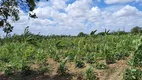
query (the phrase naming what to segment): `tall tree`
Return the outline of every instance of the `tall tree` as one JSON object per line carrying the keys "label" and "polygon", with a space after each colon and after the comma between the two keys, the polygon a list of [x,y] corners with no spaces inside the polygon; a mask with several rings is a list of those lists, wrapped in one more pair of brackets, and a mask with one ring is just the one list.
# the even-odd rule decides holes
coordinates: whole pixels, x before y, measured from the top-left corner
{"label": "tall tree", "polygon": [[[33,11],[34,10],[36,6],[36,2],[38,2],[41,0],[0,0],[0,27],[3,28],[3,31],[8,34],[8,33],[12,32],[13,28],[13,27],[8,21],[8,19],[12,19],[12,21],[18,21],[20,19],[19,14],[19,9],[21,8],[25,8],[26,11]],[[29,17],[33,18],[37,18],[36,14],[33,14],[29,13]]]}

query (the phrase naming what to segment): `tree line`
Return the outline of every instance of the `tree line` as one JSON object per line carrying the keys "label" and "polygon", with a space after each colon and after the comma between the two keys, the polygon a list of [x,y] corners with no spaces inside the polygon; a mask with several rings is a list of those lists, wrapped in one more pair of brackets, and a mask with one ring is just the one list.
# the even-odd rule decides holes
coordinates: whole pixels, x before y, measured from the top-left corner
{"label": "tree line", "polygon": [[132,34],[142,34],[142,27],[137,26],[133,27],[130,31],[131,32],[119,31],[121,30],[110,32],[110,30],[106,30],[106,28],[104,32],[95,33],[97,32],[97,30],[91,31],[90,34],[85,34],[87,33],[81,32],[76,36],[81,37],[89,36],[90,35],[90,36],[97,35],[102,35],[100,36],[109,35],[123,35],[131,33]]}

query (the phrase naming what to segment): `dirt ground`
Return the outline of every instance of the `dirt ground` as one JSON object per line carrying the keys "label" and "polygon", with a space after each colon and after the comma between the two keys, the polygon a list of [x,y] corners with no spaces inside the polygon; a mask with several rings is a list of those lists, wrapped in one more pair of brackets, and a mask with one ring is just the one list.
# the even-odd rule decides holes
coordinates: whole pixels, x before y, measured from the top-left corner
{"label": "dirt ground", "polygon": [[[85,80],[85,78],[83,74],[84,72],[85,74],[86,68],[89,64],[85,64],[85,67],[83,68],[76,68],[73,62],[67,62],[66,66],[68,69],[68,74],[67,74],[63,76],[57,74],[57,70],[59,65],[59,63],[50,58],[48,60],[49,65],[53,66],[51,67],[52,69],[50,73],[39,75],[35,75],[35,74],[25,77],[21,77],[23,78],[19,77],[19,75],[18,74],[13,76],[7,77],[2,74],[4,73],[0,73],[0,80],[12,80],[12,78],[14,79],[15,80]],[[94,71],[98,73],[98,76],[99,80],[122,80],[123,78],[123,73],[127,67],[128,68],[130,67],[127,64],[127,60],[120,60],[113,64],[110,64],[108,69],[98,70],[99,69],[94,69]],[[35,68],[39,66],[34,66]],[[17,78],[14,78],[12,77],[16,77]]]}

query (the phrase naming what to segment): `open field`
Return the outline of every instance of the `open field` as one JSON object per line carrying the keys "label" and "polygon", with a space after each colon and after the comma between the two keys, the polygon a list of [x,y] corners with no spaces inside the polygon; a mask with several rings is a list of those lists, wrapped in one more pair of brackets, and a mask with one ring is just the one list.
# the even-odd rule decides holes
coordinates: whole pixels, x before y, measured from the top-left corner
{"label": "open field", "polygon": [[135,35],[131,34],[119,35],[102,35],[104,36],[99,35],[82,37],[78,37],[66,36],[67,37],[59,36],[44,36],[34,35],[27,32],[20,36],[16,35],[13,36],[0,39],[0,80],[142,80],[142,67],[141,69],[142,63],[142,39],[139,34]]}

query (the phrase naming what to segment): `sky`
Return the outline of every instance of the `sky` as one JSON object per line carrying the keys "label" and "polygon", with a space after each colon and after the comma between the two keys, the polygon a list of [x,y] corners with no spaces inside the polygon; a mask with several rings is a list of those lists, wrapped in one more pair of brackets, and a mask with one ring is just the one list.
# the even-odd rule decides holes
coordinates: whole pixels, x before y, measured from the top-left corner
{"label": "sky", "polygon": [[[20,20],[16,22],[12,22],[11,20],[11,23],[14,27],[12,34],[16,33],[17,34],[21,34],[24,32],[24,28],[28,26],[31,27],[29,28],[30,32],[37,34],[39,33],[43,35],[50,35],[54,34],[59,35],[61,34],[66,35],[76,35],[80,32],[88,33],[88,34],[92,31],[97,29],[98,31],[96,32],[101,32],[105,30],[105,29],[113,31],[123,30],[128,31],[130,31],[133,27],[138,26],[142,27],[142,0],[49,0],[48,2],[43,0],[39,1],[41,2],[35,3],[37,4],[36,9],[32,12],[34,12],[37,14],[38,18],[36,19],[29,18],[27,14],[29,14],[21,9],[19,14],[20,16]],[[2,36],[4,34],[1,28],[0,30],[0,36]]]}

